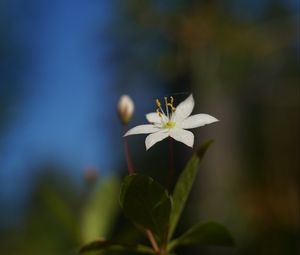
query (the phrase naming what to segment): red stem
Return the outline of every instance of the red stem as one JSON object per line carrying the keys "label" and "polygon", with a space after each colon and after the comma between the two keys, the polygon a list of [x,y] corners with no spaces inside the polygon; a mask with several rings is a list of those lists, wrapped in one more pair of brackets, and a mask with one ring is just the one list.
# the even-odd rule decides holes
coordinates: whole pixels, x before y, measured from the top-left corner
{"label": "red stem", "polygon": [[[126,162],[127,162],[128,174],[131,175],[134,173],[133,162],[132,164],[131,154],[129,148],[127,137],[124,137],[124,147]],[[126,124],[124,127],[124,134],[126,133],[128,129]]]}
{"label": "red stem", "polygon": [[153,249],[156,254],[160,254],[160,250],[156,241],[151,231],[147,229],[145,231],[148,238],[151,244]]}

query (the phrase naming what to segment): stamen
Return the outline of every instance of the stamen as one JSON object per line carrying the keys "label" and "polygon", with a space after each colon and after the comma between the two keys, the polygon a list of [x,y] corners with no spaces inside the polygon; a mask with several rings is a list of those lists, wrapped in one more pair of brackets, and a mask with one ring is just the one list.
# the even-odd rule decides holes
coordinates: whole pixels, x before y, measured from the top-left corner
{"label": "stamen", "polygon": [[176,110],[177,109],[173,106],[174,100],[174,99],[171,95],[170,99],[170,103],[168,103],[168,105],[172,110],[174,113]]}
{"label": "stamen", "polygon": [[156,101],[156,105],[160,108],[161,108],[161,104],[159,100],[157,98]]}
{"label": "stamen", "polygon": [[168,120],[169,118],[169,112],[168,105],[169,105],[167,97],[163,98],[165,99],[165,103],[167,114]]}
{"label": "stamen", "polygon": [[160,109],[157,109],[156,112],[159,116],[160,117],[162,117],[162,112],[161,114]]}
{"label": "stamen", "polygon": [[163,114],[164,116],[165,114],[161,106],[161,104],[159,100],[157,98],[156,100],[156,104],[158,107],[157,111],[156,111],[159,115],[161,118]]}
{"label": "stamen", "polygon": [[169,120],[170,118],[169,106],[171,109],[173,113],[174,111],[175,113],[176,109],[173,104],[174,103],[174,99],[173,96],[170,96],[170,102],[169,102],[167,97],[164,97],[165,102],[165,106],[167,115],[165,113],[163,109],[162,108],[161,103],[158,98],[157,100],[156,98],[156,104],[158,108],[156,111],[156,113],[160,116],[158,117],[163,117],[161,116],[166,115]]}

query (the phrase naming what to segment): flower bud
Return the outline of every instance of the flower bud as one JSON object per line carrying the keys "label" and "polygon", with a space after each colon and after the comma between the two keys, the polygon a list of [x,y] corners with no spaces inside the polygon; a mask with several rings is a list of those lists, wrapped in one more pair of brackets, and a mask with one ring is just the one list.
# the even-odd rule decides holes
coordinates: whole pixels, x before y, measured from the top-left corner
{"label": "flower bud", "polygon": [[127,125],[131,119],[134,111],[134,104],[131,98],[127,95],[122,95],[120,99],[119,98],[118,106],[117,108],[120,119],[124,125]]}

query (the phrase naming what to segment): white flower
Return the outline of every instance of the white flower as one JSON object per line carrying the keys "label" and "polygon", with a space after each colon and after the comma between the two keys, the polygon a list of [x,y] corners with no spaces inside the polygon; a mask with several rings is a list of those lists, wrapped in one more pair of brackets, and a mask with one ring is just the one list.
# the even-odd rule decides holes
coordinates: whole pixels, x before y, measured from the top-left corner
{"label": "white flower", "polygon": [[[206,125],[218,121],[216,118],[207,114],[198,114],[190,116],[193,110],[194,106],[194,100],[193,95],[191,95],[182,102],[175,108],[173,105],[174,100],[172,96],[170,102],[165,97],[166,113],[163,110],[159,101],[160,100],[155,100],[158,107],[157,111],[146,115],[147,120],[152,124],[139,125],[133,128],[128,131],[124,136],[134,135],[139,134],[149,134],[146,138],[145,142],[147,150],[160,141],[170,136],[174,139],[185,144],[190,147],[193,147],[194,141],[194,137],[193,133],[185,129],[191,129]],[[171,111],[170,113],[169,108]]]}
{"label": "white flower", "polygon": [[122,95],[119,100],[117,108],[119,116],[123,124],[127,125],[131,119],[134,111],[134,104],[131,98],[127,95]]}

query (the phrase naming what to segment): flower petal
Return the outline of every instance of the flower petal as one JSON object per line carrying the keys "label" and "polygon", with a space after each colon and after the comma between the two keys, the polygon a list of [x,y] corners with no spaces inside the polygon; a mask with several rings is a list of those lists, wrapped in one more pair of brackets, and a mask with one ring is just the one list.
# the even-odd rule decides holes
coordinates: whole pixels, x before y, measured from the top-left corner
{"label": "flower petal", "polygon": [[170,136],[176,140],[185,144],[190,147],[193,147],[194,143],[194,136],[192,132],[182,129],[178,128],[174,128],[170,130]]}
{"label": "flower petal", "polygon": [[180,121],[188,117],[192,113],[194,106],[195,102],[192,93],[189,97],[182,102],[176,107],[176,111],[173,114],[173,119],[175,122]]}
{"label": "flower petal", "polygon": [[147,134],[156,132],[160,130],[160,128],[156,127],[155,126],[150,124],[145,124],[147,125],[140,125],[133,128],[126,132],[127,133],[123,136],[125,136],[140,134]]}
{"label": "flower petal", "polygon": [[206,114],[195,114],[197,115],[193,115],[183,120],[183,121],[181,124],[181,128],[186,129],[190,129],[195,128],[209,124],[219,121],[216,118],[210,115]]}
{"label": "flower petal", "polygon": [[149,149],[158,142],[161,141],[169,136],[169,134],[168,130],[163,130],[159,131],[155,133],[151,134],[147,136],[145,141],[146,149],[147,150]]}
{"label": "flower petal", "polygon": [[158,114],[159,113],[154,112],[152,113],[150,113],[146,114],[146,119],[151,123],[161,123],[162,119]]}

